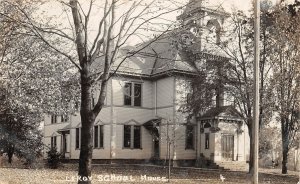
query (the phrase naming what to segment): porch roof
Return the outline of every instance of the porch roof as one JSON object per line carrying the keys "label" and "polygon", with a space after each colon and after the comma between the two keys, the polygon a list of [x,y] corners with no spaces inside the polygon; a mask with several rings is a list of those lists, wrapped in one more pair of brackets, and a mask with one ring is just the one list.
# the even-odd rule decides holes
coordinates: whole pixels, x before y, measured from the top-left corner
{"label": "porch roof", "polygon": [[69,132],[71,128],[71,127],[70,123],[69,125],[67,125],[61,129],[57,130],[58,133],[67,132]]}
{"label": "porch roof", "polygon": [[241,113],[236,110],[233,106],[223,106],[221,107],[214,107],[210,109],[205,113],[203,115],[198,117],[197,119],[201,120],[202,119],[213,118],[220,117],[232,119],[242,119],[242,117]]}
{"label": "porch roof", "polygon": [[153,135],[158,138],[159,136],[159,132],[157,127],[157,125],[158,127],[161,122],[161,118],[153,118],[155,119],[151,119],[145,122],[143,125],[150,133],[152,135]]}

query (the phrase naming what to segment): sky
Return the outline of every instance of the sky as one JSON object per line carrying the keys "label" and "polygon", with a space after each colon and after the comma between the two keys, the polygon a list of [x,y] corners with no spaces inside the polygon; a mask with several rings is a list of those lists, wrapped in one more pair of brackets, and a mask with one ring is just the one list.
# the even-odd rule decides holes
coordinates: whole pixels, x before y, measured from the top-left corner
{"label": "sky", "polygon": [[[254,0],[206,0],[206,3],[209,5],[207,6],[214,5],[222,4],[225,10],[230,11],[232,7],[236,7],[237,9],[244,10],[246,11],[251,9],[251,2]],[[269,0],[272,1],[273,5],[277,4],[280,0]],[[286,2],[292,2],[295,0],[286,0]]]}
{"label": "sky", "polygon": [[[251,10],[252,6],[252,1],[254,0],[202,0],[205,1],[205,6],[215,8],[220,6],[220,3],[224,9],[228,12],[232,12],[232,8],[242,10],[243,10],[247,15],[249,10]],[[46,11],[46,14],[52,16],[56,16],[58,21],[62,23],[62,25],[68,25],[70,20],[71,24],[72,23],[71,16],[69,16],[69,20],[62,11],[60,11],[58,7],[61,4],[56,1],[50,0],[48,1],[53,3],[46,3],[46,7],[41,9],[41,10]],[[93,18],[92,20],[91,18],[91,24],[94,25],[98,25],[99,18],[94,18],[99,16],[99,12],[97,8],[96,7],[95,16],[92,12]],[[166,15],[167,17],[166,19],[172,20],[174,21],[179,14],[180,16],[180,12],[177,11]],[[166,3],[169,1],[163,0],[158,0],[156,1],[160,1],[162,6],[166,6]],[[181,3],[182,4],[186,3],[191,0],[174,0]],[[123,0],[125,4],[127,3],[131,3],[134,1],[132,0]],[[81,0],[82,4],[82,5],[86,5],[88,1],[86,0]],[[122,15],[123,9],[119,10],[115,13]],[[273,4],[277,4],[276,3],[281,0],[271,0]],[[150,2],[153,0],[143,0],[146,2]],[[138,39],[134,39],[134,43],[138,41]],[[92,30],[89,34],[93,35],[93,34]],[[284,0],[287,1],[295,1],[293,0]],[[84,9],[88,8],[88,5],[87,7],[83,7]],[[98,30],[95,28],[91,29],[94,30]],[[63,0],[67,2],[69,1],[67,0]],[[102,0],[98,0],[99,3]],[[145,33],[146,36],[149,33]]]}

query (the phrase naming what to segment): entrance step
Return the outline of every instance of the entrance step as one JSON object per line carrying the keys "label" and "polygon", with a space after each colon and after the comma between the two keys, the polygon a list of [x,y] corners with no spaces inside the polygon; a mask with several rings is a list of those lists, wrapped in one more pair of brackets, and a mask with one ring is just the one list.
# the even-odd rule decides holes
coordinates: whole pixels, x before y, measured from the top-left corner
{"label": "entrance step", "polygon": [[236,171],[247,171],[248,169],[248,163],[245,162],[247,161],[216,161],[215,163],[221,167],[222,167],[229,170]]}

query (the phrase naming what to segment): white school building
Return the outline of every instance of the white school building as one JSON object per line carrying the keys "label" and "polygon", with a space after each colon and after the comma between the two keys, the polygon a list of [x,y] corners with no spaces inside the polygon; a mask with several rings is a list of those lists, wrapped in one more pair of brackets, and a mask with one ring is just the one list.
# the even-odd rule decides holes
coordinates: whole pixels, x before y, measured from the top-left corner
{"label": "white school building", "polygon": [[[234,102],[222,92],[216,94],[216,104],[205,112],[201,112],[191,119],[187,119],[185,114],[181,113],[179,109],[183,100],[190,92],[189,79],[195,76],[196,71],[189,60],[193,59],[196,64],[197,60],[224,62],[229,61],[224,55],[205,51],[205,43],[201,41],[195,45],[201,45],[201,49],[191,49],[192,57],[186,57],[181,48],[174,47],[174,43],[184,43],[188,45],[190,40],[204,40],[210,38],[215,39],[217,45],[222,39],[222,27],[228,15],[223,9],[214,10],[200,6],[202,1],[191,2],[179,18],[185,26],[191,26],[190,30],[178,31],[181,37],[173,37],[172,34],[167,34],[152,44],[134,57],[130,58],[124,62],[116,74],[108,82],[105,105],[95,121],[93,133],[93,143],[94,147],[93,154],[93,161],[101,163],[154,163],[161,164],[165,163],[169,155],[174,165],[193,166],[205,167],[222,161],[233,162],[239,161],[246,162],[249,156],[249,137],[247,127],[234,107]],[[79,111],[68,115],[54,114],[46,114],[44,122],[44,143],[50,147],[55,147],[64,155],[65,159],[75,160],[79,159],[80,147],[81,122]],[[97,91],[95,90],[93,100],[97,100]],[[126,51],[126,47],[121,53]],[[45,152],[49,149],[45,147]]]}

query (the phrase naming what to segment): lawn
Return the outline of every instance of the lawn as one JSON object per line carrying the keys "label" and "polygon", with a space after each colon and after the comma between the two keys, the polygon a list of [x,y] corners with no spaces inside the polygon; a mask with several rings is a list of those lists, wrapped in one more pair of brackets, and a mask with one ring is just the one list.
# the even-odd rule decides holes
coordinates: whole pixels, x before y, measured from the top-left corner
{"label": "lawn", "polygon": [[[167,183],[166,179],[167,173],[167,168],[151,166],[131,165],[115,166],[117,165],[97,165],[93,167],[92,183]],[[0,168],[0,184],[27,184],[25,183],[36,184],[69,183],[77,183],[77,165],[71,164],[64,164],[61,168],[54,170],[45,168],[37,169],[25,169],[4,167]],[[233,184],[237,183],[241,184],[246,183],[250,183],[250,176],[245,172],[220,171],[180,168],[173,168],[171,174],[171,179],[170,183],[191,184],[215,184],[220,183]],[[260,183],[281,184],[297,184],[299,177],[295,171],[287,175],[281,175],[279,169],[261,169],[259,176]],[[224,183],[220,179],[220,174],[225,177]]]}

